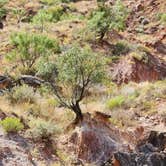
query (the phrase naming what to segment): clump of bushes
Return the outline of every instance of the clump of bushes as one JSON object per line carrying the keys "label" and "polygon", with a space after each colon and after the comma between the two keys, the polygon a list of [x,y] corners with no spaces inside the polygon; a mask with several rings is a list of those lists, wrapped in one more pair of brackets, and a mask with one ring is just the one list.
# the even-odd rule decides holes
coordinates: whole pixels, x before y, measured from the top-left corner
{"label": "clump of bushes", "polygon": [[130,50],[130,47],[128,43],[124,41],[120,41],[116,43],[112,51],[112,54],[118,56],[123,54],[127,54]]}
{"label": "clump of bushes", "polygon": [[8,133],[16,133],[24,128],[23,124],[20,122],[20,119],[11,117],[8,117],[6,118],[0,122],[0,123],[4,130]]}
{"label": "clump of bushes", "polygon": [[59,128],[50,122],[52,121],[46,121],[42,119],[34,119],[36,120],[31,120],[29,124],[30,128],[27,132],[27,134],[35,140],[49,140],[58,133],[61,131],[58,129]]}
{"label": "clump of bushes", "polygon": [[21,86],[17,86],[13,88],[11,92],[8,93],[7,98],[8,99],[10,103],[14,104],[19,103],[34,103],[36,100],[36,96],[34,91],[32,87],[30,87],[27,85],[23,85]]}
{"label": "clump of bushes", "polygon": [[124,104],[125,100],[125,97],[123,96],[117,96],[113,98],[112,98],[109,100],[108,100],[106,104],[107,108],[112,109],[119,107],[120,107]]}

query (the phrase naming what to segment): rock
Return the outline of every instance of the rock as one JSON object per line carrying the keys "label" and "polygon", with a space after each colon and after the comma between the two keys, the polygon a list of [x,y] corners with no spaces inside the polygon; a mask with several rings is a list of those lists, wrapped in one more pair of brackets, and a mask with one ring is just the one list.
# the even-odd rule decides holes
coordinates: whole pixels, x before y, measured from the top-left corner
{"label": "rock", "polygon": [[3,29],[3,24],[4,23],[0,22],[0,29]]}
{"label": "rock", "polygon": [[7,116],[0,108],[0,120],[2,120],[6,118]]}
{"label": "rock", "polygon": [[140,153],[141,154],[131,153],[118,152],[114,154],[114,158],[115,158],[113,165],[115,166],[115,162],[119,164],[119,165],[116,166],[144,166],[142,165],[151,166],[162,166],[166,165],[166,154],[164,153],[159,153],[157,152],[148,154],[144,154]]}
{"label": "rock", "polygon": [[149,24],[149,20],[145,18],[144,18],[141,23],[141,24],[145,25]]}
{"label": "rock", "polygon": [[159,52],[163,54],[166,54],[166,45],[164,44],[160,41],[156,42],[154,46],[157,50]]}
{"label": "rock", "polygon": [[7,89],[12,87],[12,82],[11,78],[7,77],[9,76],[4,76],[0,75],[0,90],[3,89]]}
{"label": "rock", "polygon": [[37,77],[29,75],[22,75],[17,81],[16,80],[17,84],[21,85],[23,83],[33,87],[36,88],[40,86],[41,86],[42,83],[44,83],[44,81]]}
{"label": "rock", "polygon": [[108,114],[97,111],[96,110],[94,117],[94,118],[102,121],[105,122],[109,121],[109,118],[111,118],[111,115],[108,115]]}
{"label": "rock", "polygon": [[150,143],[155,147],[159,148],[160,150],[164,150],[166,147],[166,132],[164,133],[159,133],[155,131],[151,131],[151,132],[147,140],[148,143]]}
{"label": "rock", "polygon": [[[80,122],[79,126],[76,127],[70,140],[72,144],[74,147],[76,154],[80,160],[86,162],[90,163],[94,163],[97,165],[101,165],[110,159],[110,156],[112,156],[114,152],[118,151],[119,149],[123,149],[124,151],[128,151],[128,146],[123,144],[122,137],[118,129],[115,128],[109,124],[101,120],[101,118],[97,119],[90,116],[92,115],[88,114],[85,114],[82,122]],[[105,117],[105,115],[99,115],[103,117]]]}
{"label": "rock", "polygon": [[144,6],[140,3],[135,6],[135,11],[138,12],[143,10],[144,8]]}
{"label": "rock", "polygon": [[112,76],[112,80],[118,84],[127,83],[130,81],[139,82],[147,81],[151,81],[160,80],[166,78],[166,62],[158,57],[155,56],[149,53],[148,53],[146,57],[146,64],[144,59],[140,60],[131,56],[127,56],[122,58],[121,59],[118,63],[113,65]]}

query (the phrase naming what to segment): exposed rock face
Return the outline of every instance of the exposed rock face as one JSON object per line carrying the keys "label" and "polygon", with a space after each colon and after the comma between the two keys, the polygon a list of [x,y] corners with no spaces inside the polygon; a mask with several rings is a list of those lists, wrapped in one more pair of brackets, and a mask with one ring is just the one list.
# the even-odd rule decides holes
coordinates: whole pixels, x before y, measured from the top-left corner
{"label": "exposed rock face", "polygon": [[152,131],[147,139],[146,139],[140,144],[136,147],[136,151],[132,153],[128,153],[120,152],[115,153],[114,156],[115,159],[113,163],[114,163],[114,166],[141,166],[145,165],[150,166],[162,166],[166,165],[166,153],[164,150],[166,146],[166,133],[157,133],[156,131]]}
{"label": "exposed rock face", "polygon": [[159,153],[157,152],[145,154],[141,153],[140,154],[132,153],[125,153],[119,152],[114,155],[114,156],[116,160],[114,163],[115,163],[114,166],[144,166],[142,165],[151,166],[162,166],[166,165],[166,154],[164,153]]}
{"label": "exposed rock face", "polygon": [[76,127],[70,140],[73,144],[75,147],[75,151],[77,155],[78,158],[84,161],[91,163],[95,163],[96,165],[100,165],[104,163],[106,161],[112,156],[114,152],[119,151],[117,150],[129,151],[128,146],[129,145],[124,144],[123,139],[119,130],[113,127],[110,127],[110,123],[108,126],[108,122],[103,122],[103,118],[106,118],[106,114],[105,116],[101,118],[102,115],[98,116],[95,115],[95,118],[91,117],[90,114],[86,114],[85,116],[84,114],[84,120],[81,122],[79,127]]}
{"label": "exposed rock face", "polygon": [[[32,166],[35,164],[32,161],[32,159],[28,151],[27,150],[27,145],[23,141],[21,142],[20,140],[16,142],[17,141],[10,140],[5,137],[0,133],[1,134],[0,139],[0,166],[10,166],[14,165],[25,166]],[[18,144],[21,143],[23,144]]]}
{"label": "exposed rock face", "polygon": [[126,83],[127,83],[130,81],[138,82],[147,81],[153,81],[162,79],[166,77],[166,62],[161,60],[157,57],[154,56],[150,54],[148,54],[148,60],[146,63],[142,60],[137,59],[131,56],[122,58],[120,62],[114,66],[113,73],[113,80],[119,84]]}

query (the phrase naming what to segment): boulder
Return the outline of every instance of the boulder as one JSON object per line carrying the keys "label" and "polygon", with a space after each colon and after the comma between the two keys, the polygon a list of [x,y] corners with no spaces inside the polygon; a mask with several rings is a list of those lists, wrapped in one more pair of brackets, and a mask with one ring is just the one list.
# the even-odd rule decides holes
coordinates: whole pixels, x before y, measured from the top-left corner
{"label": "boulder", "polygon": [[115,152],[121,149],[121,150],[128,151],[128,145],[123,143],[123,139],[119,130],[114,127],[107,121],[103,121],[103,119],[110,118],[110,116],[108,115],[97,112],[93,117],[88,113],[84,115],[83,121],[74,129],[73,133],[70,138],[70,142],[74,148],[77,158],[84,162],[89,163],[95,163],[95,165],[101,165],[103,164],[110,159],[114,152]]}
{"label": "boulder", "polygon": [[4,76],[0,75],[0,90],[4,89],[8,89],[12,87],[12,82],[11,78],[7,77],[9,76]]}
{"label": "boulder", "polygon": [[22,75],[16,82],[18,83],[16,84],[22,85],[20,84],[24,84],[23,83],[33,87],[36,88],[40,86],[41,86],[42,82],[43,83],[45,82],[41,79],[37,77],[29,75]]}

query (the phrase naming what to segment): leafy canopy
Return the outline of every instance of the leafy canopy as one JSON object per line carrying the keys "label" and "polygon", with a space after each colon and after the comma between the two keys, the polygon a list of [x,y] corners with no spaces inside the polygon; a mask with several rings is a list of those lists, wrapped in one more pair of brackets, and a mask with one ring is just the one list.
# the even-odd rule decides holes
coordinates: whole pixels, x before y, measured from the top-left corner
{"label": "leafy canopy", "polygon": [[34,66],[39,59],[44,57],[45,58],[53,54],[60,52],[60,48],[58,43],[56,40],[48,38],[48,37],[43,35],[37,34],[19,33],[15,33],[11,35],[11,43],[14,47],[14,48],[7,58],[10,60],[16,61],[20,61],[22,66],[28,69],[29,69]]}
{"label": "leafy canopy", "polygon": [[117,31],[124,30],[125,28],[125,23],[128,13],[127,9],[126,8],[120,0],[117,0],[114,5],[110,7],[105,5],[104,2],[98,2],[98,9],[92,13],[92,15],[89,21],[88,22],[88,27],[86,28],[90,29],[91,32],[96,34],[95,35],[97,38],[98,36],[100,40],[102,40],[107,32],[111,30],[119,30]]}
{"label": "leafy canopy", "polygon": [[104,76],[105,70],[104,66],[105,62],[104,63],[103,57],[101,57],[93,52],[89,47],[86,47],[82,48],[78,46],[73,46],[65,51],[62,55],[58,57],[56,61],[57,71],[58,75],[56,81],[56,85],[62,85],[62,92],[61,90],[59,94],[58,92],[55,93],[62,105],[66,106],[70,108],[70,106],[76,103],[79,103],[85,96],[85,92],[92,84],[96,83],[101,82]]}

